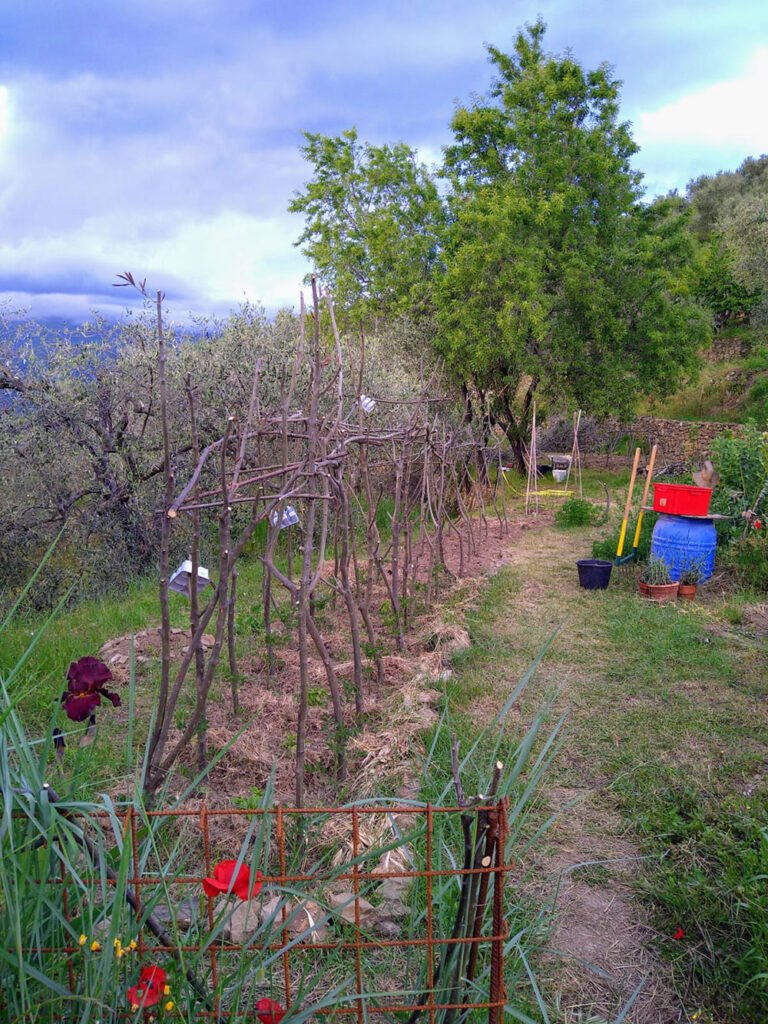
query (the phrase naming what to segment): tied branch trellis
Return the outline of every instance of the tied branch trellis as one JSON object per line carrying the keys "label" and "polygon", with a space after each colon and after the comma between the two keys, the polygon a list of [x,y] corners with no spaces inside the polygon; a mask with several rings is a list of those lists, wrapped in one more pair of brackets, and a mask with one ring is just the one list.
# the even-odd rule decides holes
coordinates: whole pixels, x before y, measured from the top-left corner
{"label": "tied branch trellis", "polygon": [[[310,658],[315,656],[323,666],[334,722],[331,739],[338,782],[347,776],[345,696],[317,616],[318,590],[328,588],[346,613],[353,668],[354,716],[365,712],[365,680],[370,672],[382,683],[381,629],[374,615],[377,593],[385,595],[395,647],[402,651],[419,613],[429,613],[445,577],[461,577],[492,526],[503,534],[509,529],[503,489],[489,486],[488,461],[501,458],[465,421],[453,418],[454,403],[441,392],[441,370],[421,375],[417,395],[400,403],[378,396],[375,405],[365,394],[365,338],[350,358],[337,325],[333,303],[312,278],[312,309],[306,310],[302,295],[296,349],[282,369],[277,399],[263,400],[257,359],[246,417],[229,416],[221,435],[203,446],[195,382],[186,380],[193,465],[182,487],[167,425],[169,395],[162,293],[155,294],[158,351],[158,381],[165,487],[160,536],[161,677],[145,777],[147,792],[157,791],[180,755],[196,737],[199,767],[206,764],[205,711],[217,667],[226,650],[232,681],[232,710],[239,711],[234,634],[238,560],[267,529],[259,554],[263,569],[262,606],[267,664],[274,671],[274,622],[280,588],[289,598],[299,660],[295,762],[295,801],[304,804]],[[189,537],[191,641],[176,666],[172,664],[169,589],[173,533],[182,523]],[[202,530],[214,524],[218,547],[216,581],[204,602],[197,595]],[[190,674],[194,679],[194,705],[182,730],[171,731]],[[449,569],[444,552],[448,535],[456,542],[458,566]],[[350,359],[358,363],[351,395],[346,387]],[[146,295],[145,285],[126,273],[122,281]],[[207,629],[213,633],[213,644],[203,645]]]}

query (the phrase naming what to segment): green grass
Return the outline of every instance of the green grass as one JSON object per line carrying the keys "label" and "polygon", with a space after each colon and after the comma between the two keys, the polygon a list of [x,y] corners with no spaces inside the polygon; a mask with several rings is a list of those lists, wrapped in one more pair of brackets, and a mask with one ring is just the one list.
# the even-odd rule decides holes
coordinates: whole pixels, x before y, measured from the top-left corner
{"label": "green grass", "polygon": [[[634,566],[615,571],[609,591],[580,592],[573,563],[580,547],[599,533],[592,529],[585,541],[580,533],[550,534],[550,548],[531,530],[520,543],[515,565],[492,580],[468,622],[476,645],[460,657],[451,687],[452,702],[470,712],[491,694],[501,692],[556,624],[562,627],[543,663],[539,681],[525,701],[528,709],[562,685],[562,701],[572,709],[569,732],[552,776],[554,783],[593,794],[593,813],[618,810],[644,858],[638,889],[647,902],[661,953],[668,963],[672,981],[691,1013],[701,1006],[723,1024],[747,1024],[768,1018],[768,983],[763,976],[768,955],[768,840],[768,785],[764,770],[768,747],[768,659],[763,641],[731,630],[754,595],[741,591],[720,599],[703,590],[692,605],[655,605],[637,597]],[[591,865],[579,870],[587,884],[606,884],[606,871]],[[682,940],[672,938],[679,927],[685,932]]]}
{"label": "green grass", "polygon": [[[466,792],[484,791],[494,755],[512,765],[521,733],[545,704],[538,744],[567,705],[572,719],[552,776],[555,783],[594,792],[610,811],[618,811],[645,856],[638,888],[647,902],[659,937],[658,944],[686,1006],[716,1015],[719,1024],[747,1024],[768,1018],[768,987],[762,975],[768,952],[768,905],[766,901],[768,794],[763,771],[768,751],[768,668],[764,643],[739,631],[745,603],[756,598],[745,591],[714,598],[705,589],[693,605],[663,606],[641,601],[636,594],[633,567],[616,571],[607,592],[579,591],[574,564],[609,527],[572,532],[528,531],[515,543],[515,564],[488,580],[465,618],[473,646],[454,657],[454,673],[442,692],[443,728],[427,737],[428,758],[420,796],[432,800],[451,790],[450,736],[458,736],[464,752],[476,743],[476,755],[464,771]],[[82,603],[48,627],[18,683],[25,719],[44,735],[71,659],[97,653],[105,639],[158,623],[156,581],[131,585],[123,596]],[[260,573],[256,560],[243,562],[239,583],[239,650],[246,651],[260,632]],[[110,724],[107,708],[101,716],[98,743],[75,756],[93,785],[105,785],[117,768],[114,740],[126,741]],[[483,730],[558,626],[559,630],[534,680],[520,698],[514,729],[502,734],[501,745]],[[37,639],[44,620],[31,615],[7,630],[0,651],[0,674],[7,673],[31,639]],[[521,848],[535,839],[542,814],[530,800],[515,825]],[[538,945],[537,918],[522,900],[513,909],[514,921],[531,929],[531,946]],[[586,864],[576,872],[589,885],[609,884],[610,868]],[[585,494],[599,498],[605,474],[592,470],[585,474]],[[150,702],[155,677],[150,672],[137,680],[137,702]],[[445,616],[461,620],[464,595],[455,593]],[[174,598],[174,621],[181,626],[186,608],[183,598]],[[627,480],[624,471],[610,478],[612,490]],[[679,927],[686,933],[680,941],[671,937]]]}
{"label": "green grass", "polygon": [[[13,682],[12,696],[31,735],[45,736],[66,683],[66,673],[70,663],[86,655],[97,656],[105,641],[159,625],[160,617],[157,579],[132,581],[123,592],[83,601],[53,617],[46,613],[26,613],[23,606],[4,634],[0,652],[0,677],[6,678],[31,643],[35,647]],[[98,730],[96,742],[82,752],[77,749],[78,736],[85,727],[68,721],[60,710],[55,721],[68,736],[65,766],[77,783],[81,797],[90,798],[99,787],[110,787],[128,768],[123,752],[126,727],[114,718],[107,703],[97,716]],[[255,557],[242,559],[239,567],[236,648],[239,657],[250,651],[263,628],[261,613],[261,566]],[[159,664],[155,661],[147,664],[137,664],[133,748],[128,763],[140,757],[146,736],[154,694],[159,683]],[[182,595],[170,594],[171,626],[189,629],[188,602]],[[211,695],[213,700],[228,700],[229,676],[224,652]],[[193,703],[192,686],[180,701],[178,716],[181,721]],[[123,704],[129,703],[125,688],[118,687]],[[115,755],[116,748],[122,752],[118,760]]]}
{"label": "green grass", "polygon": [[[136,929],[124,901],[126,878],[136,871],[130,843],[136,839],[139,873],[151,876],[141,890],[145,908],[178,900],[177,878],[199,875],[203,869],[198,829],[191,838],[180,833],[176,820],[146,819],[139,792],[133,797],[139,825],[135,838],[130,830],[119,843],[122,821],[101,812],[114,810],[111,797],[98,794],[90,802],[71,803],[68,779],[55,779],[73,815],[103,816],[106,835],[92,835],[102,864],[111,862],[120,875],[113,889],[81,860],[68,879],[77,884],[64,903],[61,886],[48,884],[58,871],[57,857],[78,852],[77,842],[67,833],[79,830],[79,821],[50,811],[46,798],[36,799],[50,770],[50,750],[30,746],[24,726],[0,686],[0,772],[19,817],[0,833],[0,872],[4,895],[0,903],[0,930],[6,937],[6,969],[0,972],[13,997],[9,1011],[15,1019],[41,1020],[65,1006],[79,1009],[89,1003],[101,1013],[124,1006],[128,984],[136,982],[137,958],[120,963],[113,952],[112,938],[132,938]],[[548,742],[535,722],[527,733],[505,732],[503,725],[462,733],[463,779],[470,795],[481,778],[484,790],[497,756],[508,761],[497,795],[512,797],[507,860],[525,822],[528,804],[545,768]],[[525,1021],[543,1005],[528,970],[537,915],[510,887],[507,919],[512,935],[504,953],[511,1014]],[[218,961],[218,990],[235,1021],[255,989],[263,990],[281,964],[277,955],[267,955],[273,925],[263,924],[250,955],[222,954]],[[354,977],[354,957],[336,949],[313,956],[311,950],[299,959],[308,978],[308,991],[295,993],[299,1023],[319,1007],[346,1002],[332,987],[346,994]],[[423,953],[407,949],[368,952],[360,964],[367,991],[389,990],[393,977],[404,978],[417,994],[424,984]],[[430,753],[424,766],[422,789],[437,804],[452,804],[449,725],[447,716],[430,738]],[[315,834],[305,825],[302,843],[289,844],[288,875],[306,871],[310,895],[322,900],[312,881],[334,851],[321,841],[328,823],[318,815]],[[463,839],[454,816],[436,816],[432,865],[436,870],[453,872],[462,858]],[[458,878],[435,876],[430,909],[435,935],[449,935],[458,903]],[[178,1019],[192,1021],[199,1006],[173,958],[157,954],[167,970]],[[239,856],[274,873],[275,852],[266,839],[269,826],[264,821],[241,842]],[[83,621],[68,614],[61,621],[48,623],[42,654],[65,661],[73,654],[63,638]],[[190,932],[173,940],[184,947],[208,940],[208,920],[200,911],[199,890],[184,890],[199,912]],[[214,983],[206,954],[187,948],[179,951],[181,961],[206,988]],[[413,884],[408,936],[422,935],[427,905],[422,881]],[[81,769],[98,792],[106,781],[90,751],[85,755],[75,749],[79,763],[66,766],[76,777]],[[484,946],[470,997],[481,998],[488,988],[491,956]],[[111,615],[99,618],[100,628],[134,628],[145,623],[117,612],[110,604]],[[420,828],[399,840],[408,844],[417,866],[423,866],[424,842]],[[238,806],[259,808],[271,805],[271,788],[266,792],[254,787]],[[69,993],[68,959],[62,946],[75,944],[82,931],[85,945],[76,948],[73,994]],[[211,941],[215,941],[227,914],[227,901],[219,901]],[[93,616],[107,607],[103,602],[78,607],[76,616]],[[382,849],[372,847],[363,854],[363,870],[377,862]],[[45,837],[40,855],[28,856],[32,839]],[[41,951],[30,954],[23,944],[29,934]],[[474,1024],[486,1019],[486,1012],[473,1012],[466,1019]],[[26,630],[17,624],[14,643],[23,644]],[[484,918],[484,934],[493,929],[489,905]],[[87,635],[95,645],[103,638],[98,627]],[[350,870],[346,857],[336,867],[337,874]],[[130,752],[120,771],[131,771]],[[64,833],[61,843],[53,840],[56,828]],[[98,933],[102,949],[89,945]],[[133,611],[142,605],[131,593]],[[11,978],[23,979],[19,992]],[[437,946],[437,963],[446,954]],[[131,704],[137,687],[131,681]],[[36,1006],[47,1006],[38,1017]],[[13,674],[9,664],[2,675]],[[161,808],[167,793],[158,798]]]}
{"label": "green grass", "polygon": [[[422,770],[420,799],[438,804],[457,800],[451,761],[453,742],[458,739],[462,783],[466,796],[471,799],[475,794],[488,794],[494,765],[500,761],[504,766],[503,783],[497,795],[510,797],[507,857],[524,858],[531,844],[540,838],[536,799],[556,751],[562,722],[552,715],[546,703],[537,707],[526,727],[508,713],[525,699],[525,684],[507,674],[503,687],[494,667],[503,667],[506,650],[493,638],[498,629],[498,617],[504,614],[509,593],[513,588],[508,574],[503,571],[489,579],[464,622],[472,638],[472,647],[453,656],[453,675],[443,685],[440,722],[425,738],[428,754]],[[514,1012],[529,1015],[513,1019],[546,1020],[547,1008],[536,986],[529,984],[528,962],[538,955],[546,930],[548,908],[533,899],[523,887],[510,887],[505,922],[510,934],[521,938],[509,944],[505,958],[505,978]],[[449,929],[457,895],[456,891],[436,902],[445,930]],[[453,821],[447,849],[461,849],[461,836],[457,821]],[[481,699],[488,702],[488,713],[480,719],[471,713]],[[519,689],[519,695],[514,704],[510,703],[512,693]],[[421,900],[424,905],[427,894],[421,893]]]}
{"label": "green grass", "polygon": [[[724,1020],[753,1021],[768,1015],[768,984],[760,976],[768,956],[768,899],[763,879],[768,871],[768,846],[763,830],[768,819],[768,783],[763,776],[768,737],[762,706],[768,696],[768,676],[765,654],[756,644],[738,644],[706,631],[708,617],[704,609],[655,608],[627,595],[605,615],[603,641],[611,653],[611,669],[593,696],[605,711],[586,728],[580,728],[581,750],[587,759],[595,758],[612,781],[610,789],[651,857],[641,887],[652,902],[658,932],[668,936],[683,927],[685,941],[662,943],[684,992],[707,1000]],[[623,699],[611,701],[619,687]]]}

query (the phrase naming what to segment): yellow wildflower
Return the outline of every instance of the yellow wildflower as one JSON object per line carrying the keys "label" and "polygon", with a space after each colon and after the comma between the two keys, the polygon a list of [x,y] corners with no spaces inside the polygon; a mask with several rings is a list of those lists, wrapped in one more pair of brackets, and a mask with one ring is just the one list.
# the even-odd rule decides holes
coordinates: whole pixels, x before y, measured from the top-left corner
{"label": "yellow wildflower", "polygon": [[80,947],[82,947],[86,944],[87,940],[87,936],[85,934],[81,934],[78,940],[78,943]]}
{"label": "yellow wildflower", "polygon": [[166,984],[164,987],[164,995],[168,996],[170,994],[171,988],[170,990],[170,985]]}
{"label": "yellow wildflower", "polygon": [[174,1006],[174,1002],[170,1000],[165,1004],[165,1011],[169,1011],[173,1010]]}
{"label": "yellow wildflower", "polygon": [[90,948],[92,952],[97,952],[101,950],[101,946],[99,942],[95,940],[91,943],[91,944]]}
{"label": "yellow wildflower", "polygon": [[129,943],[129,948],[132,952],[133,951],[137,948],[137,943],[135,939],[131,939]]}

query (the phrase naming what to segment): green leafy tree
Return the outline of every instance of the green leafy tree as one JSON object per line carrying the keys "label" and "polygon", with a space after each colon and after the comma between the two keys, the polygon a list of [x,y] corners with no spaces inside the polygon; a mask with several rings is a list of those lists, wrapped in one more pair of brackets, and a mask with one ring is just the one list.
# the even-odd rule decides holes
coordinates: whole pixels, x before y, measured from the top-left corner
{"label": "green leafy tree", "polygon": [[714,311],[717,326],[722,326],[734,319],[753,319],[762,324],[768,322],[768,154],[757,158],[748,158],[734,171],[702,176],[688,184],[687,193],[693,215],[692,225],[695,234],[707,247],[698,260],[702,292]]}
{"label": "green leafy tree", "polygon": [[308,132],[302,152],[313,169],[313,177],[289,204],[289,211],[304,214],[306,226],[298,242],[341,307],[363,318],[428,312],[430,284],[439,256],[439,239],[445,214],[436,183],[426,167],[418,161],[415,152],[403,143],[379,146],[359,142],[355,128],[333,137]]}
{"label": "green leafy tree", "polygon": [[708,241],[700,245],[695,260],[696,291],[712,311],[716,330],[721,331],[730,324],[748,319],[751,311],[760,300],[760,290],[745,287],[737,278],[736,258],[732,249],[721,234],[713,234]]}
{"label": "green leafy tree", "polygon": [[445,152],[452,217],[444,252],[445,273],[437,284],[439,348],[458,378],[470,383],[495,422],[503,426],[520,465],[532,401],[537,396],[577,402],[595,414],[628,412],[641,391],[669,392],[695,363],[697,349],[707,338],[706,318],[694,302],[687,268],[693,244],[673,203],[646,209],[640,204],[640,175],[629,165],[636,148],[626,123],[619,121],[619,86],[606,66],[587,72],[571,56],[553,57],[543,51],[544,24],[540,21],[518,34],[511,56],[489,46],[489,55],[498,75],[488,97],[456,111],[452,124],[456,142]]}

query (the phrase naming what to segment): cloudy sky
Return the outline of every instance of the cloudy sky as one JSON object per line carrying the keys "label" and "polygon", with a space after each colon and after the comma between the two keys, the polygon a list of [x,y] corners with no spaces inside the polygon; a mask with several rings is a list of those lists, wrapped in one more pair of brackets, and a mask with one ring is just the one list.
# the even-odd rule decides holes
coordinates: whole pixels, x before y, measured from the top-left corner
{"label": "cloudy sky", "polygon": [[586,67],[609,62],[623,83],[622,116],[632,122],[649,196],[684,186],[692,176],[736,167],[746,156],[768,152],[768,2],[754,0],[347,0],[313,3],[284,0],[0,0],[0,301],[38,316],[61,315],[82,319],[92,310],[117,311],[128,303],[127,291],[110,288],[116,273],[129,269],[167,292],[174,316],[206,310],[222,313],[247,297],[273,308],[294,303],[307,265],[293,245],[301,230],[301,219],[286,212],[287,203],[308,175],[299,151],[303,129],[333,134],[355,124],[362,138],[375,142],[405,140],[428,161],[438,159],[455,103],[487,89],[491,77],[483,43],[509,50],[517,28],[542,14],[548,25],[547,48],[558,53],[569,47]]}

